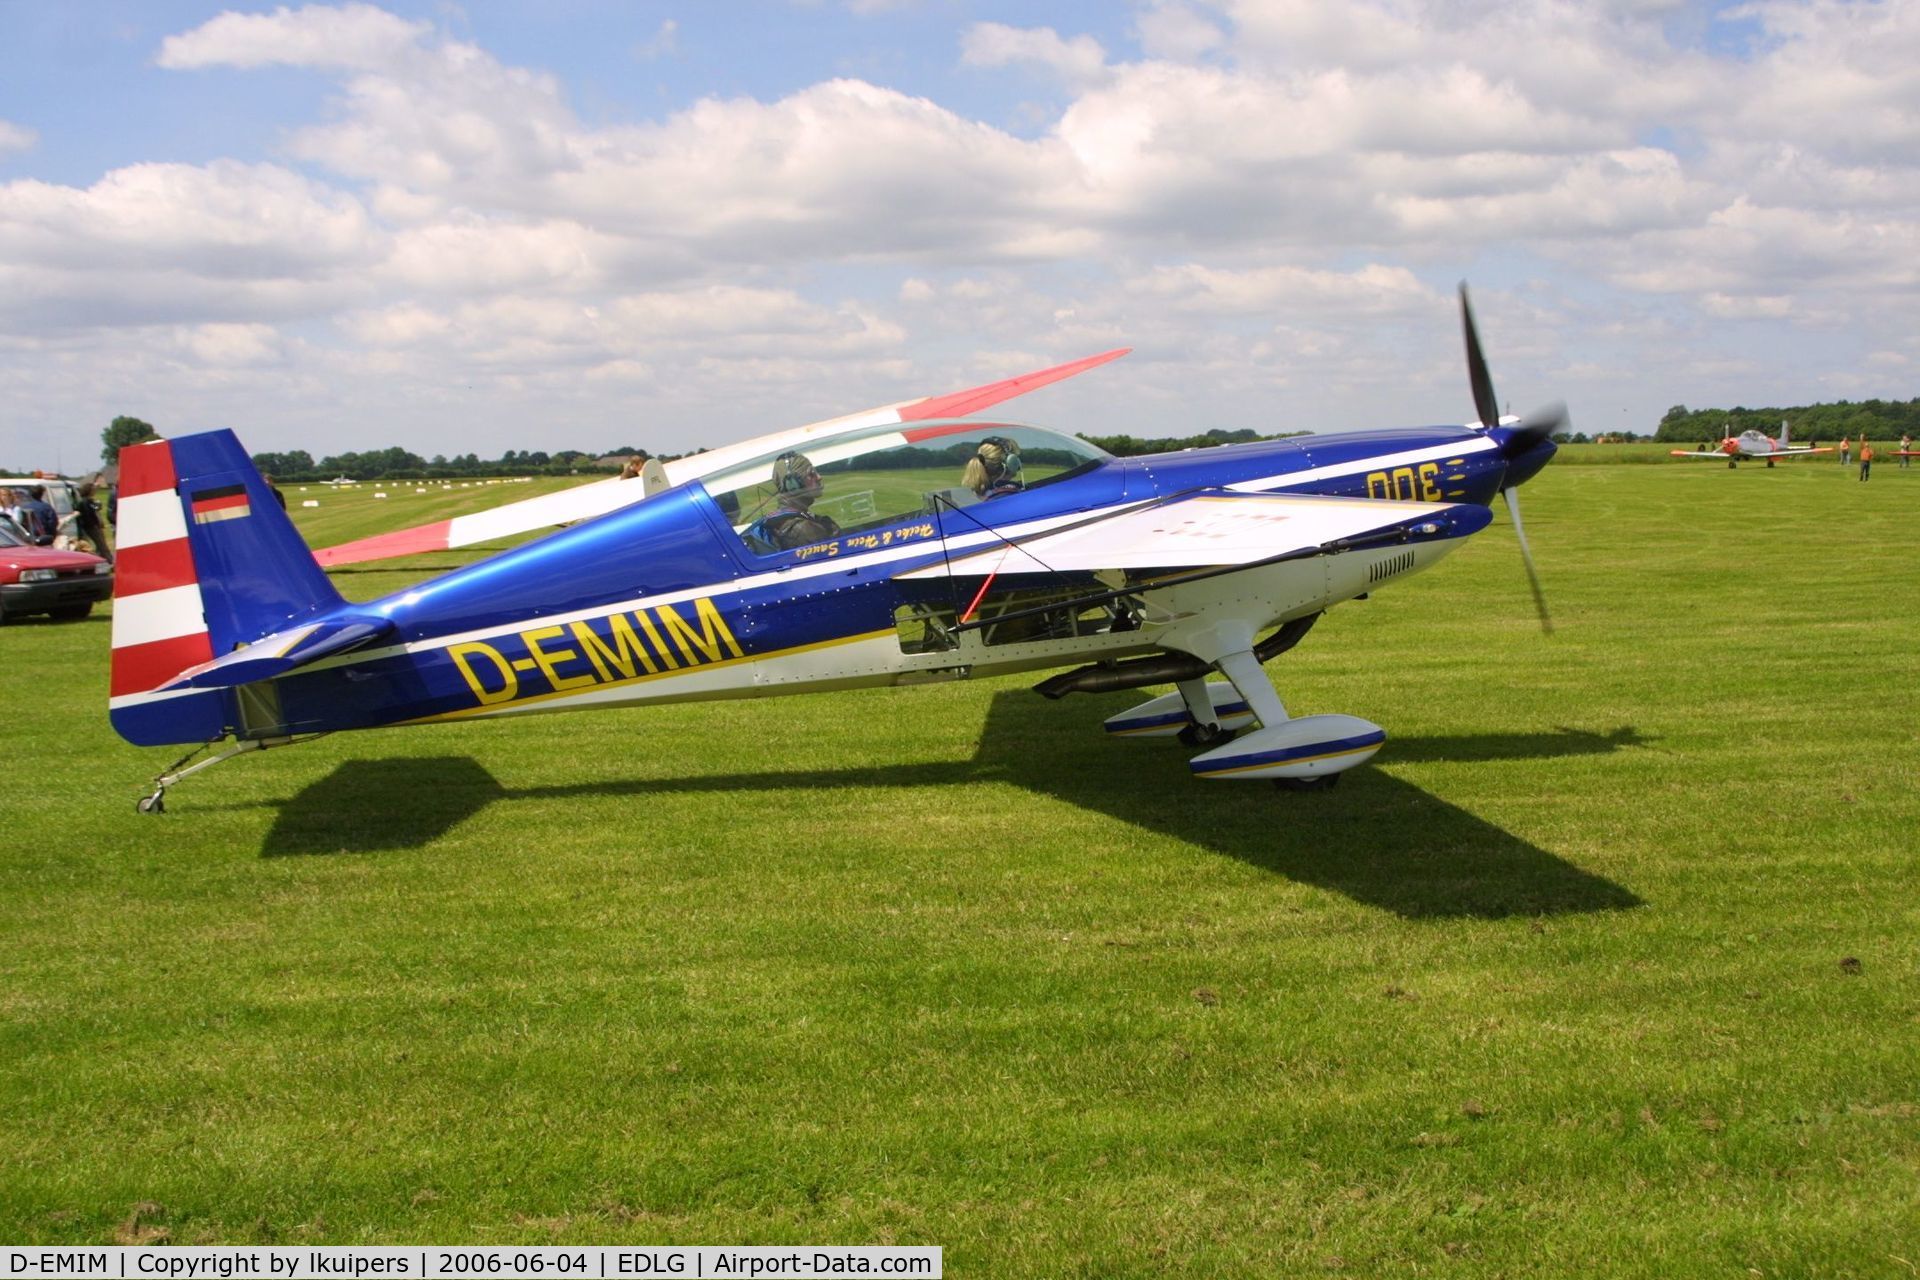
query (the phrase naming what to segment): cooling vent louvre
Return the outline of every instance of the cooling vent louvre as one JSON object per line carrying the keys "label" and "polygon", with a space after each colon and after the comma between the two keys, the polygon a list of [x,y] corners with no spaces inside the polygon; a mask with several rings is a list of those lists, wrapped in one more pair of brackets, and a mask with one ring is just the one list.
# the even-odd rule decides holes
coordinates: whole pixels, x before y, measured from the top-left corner
{"label": "cooling vent louvre", "polygon": [[1409,549],[1372,565],[1369,572],[1369,583],[1376,583],[1396,574],[1409,570],[1413,567],[1415,556],[1413,550]]}

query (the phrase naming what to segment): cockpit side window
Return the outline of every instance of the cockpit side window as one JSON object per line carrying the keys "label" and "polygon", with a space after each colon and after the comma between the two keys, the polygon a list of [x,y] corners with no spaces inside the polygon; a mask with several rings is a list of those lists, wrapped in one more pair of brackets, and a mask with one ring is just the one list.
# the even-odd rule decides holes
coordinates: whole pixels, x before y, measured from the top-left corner
{"label": "cockpit side window", "polygon": [[1037,428],[977,423],[934,423],[826,439],[743,463],[706,478],[706,484],[751,552],[766,556],[878,531],[922,519],[933,520],[942,506],[963,507],[1025,491],[1100,464],[1108,455],[1075,437]]}

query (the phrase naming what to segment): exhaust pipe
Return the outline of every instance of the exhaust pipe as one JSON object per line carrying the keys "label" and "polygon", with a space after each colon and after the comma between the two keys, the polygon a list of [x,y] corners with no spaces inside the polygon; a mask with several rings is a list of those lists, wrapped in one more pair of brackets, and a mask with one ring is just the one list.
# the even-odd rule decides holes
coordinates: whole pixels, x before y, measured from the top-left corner
{"label": "exhaust pipe", "polygon": [[[1104,692],[1178,682],[1202,677],[1214,670],[1213,664],[1187,654],[1169,653],[1137,659],[1091,665],[1055,675],[1034,686],[1034,691],[1054,701],[1071,693]],[[1254,647],[1255,656],[1263,665],[1291,649],[1305,637],[1322,615],[1317,613],[1288,621]]]}

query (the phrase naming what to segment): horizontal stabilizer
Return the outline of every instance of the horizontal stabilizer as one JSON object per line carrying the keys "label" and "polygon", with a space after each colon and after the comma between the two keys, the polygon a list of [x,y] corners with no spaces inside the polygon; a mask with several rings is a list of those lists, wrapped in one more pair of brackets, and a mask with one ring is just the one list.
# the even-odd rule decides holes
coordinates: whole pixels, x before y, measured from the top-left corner
{"label": "horizontal stabilizer", "polygon": [[303,625],[270,636],[180,673],[163,688],[168,689],[236,687],[281,675],[319,660],[365,645],[390,633],[395,628],[391,620],[336,620]]}

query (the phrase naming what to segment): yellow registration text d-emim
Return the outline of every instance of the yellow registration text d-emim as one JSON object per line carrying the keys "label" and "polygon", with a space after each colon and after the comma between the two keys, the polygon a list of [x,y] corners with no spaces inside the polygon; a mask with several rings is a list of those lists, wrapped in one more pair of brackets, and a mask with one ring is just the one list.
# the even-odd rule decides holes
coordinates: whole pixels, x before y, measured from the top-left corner
{"label": "yellow registration text d-emim", "polygon": [[480,705],[494,705],[518,699],[626,681],[743,657],[743,650],[721,612],[709,598],[695,599],[691,623],[672,605],[661,605],[595,618],[539,627],[487,641],[473,641],[449,646],[448,655]]}

